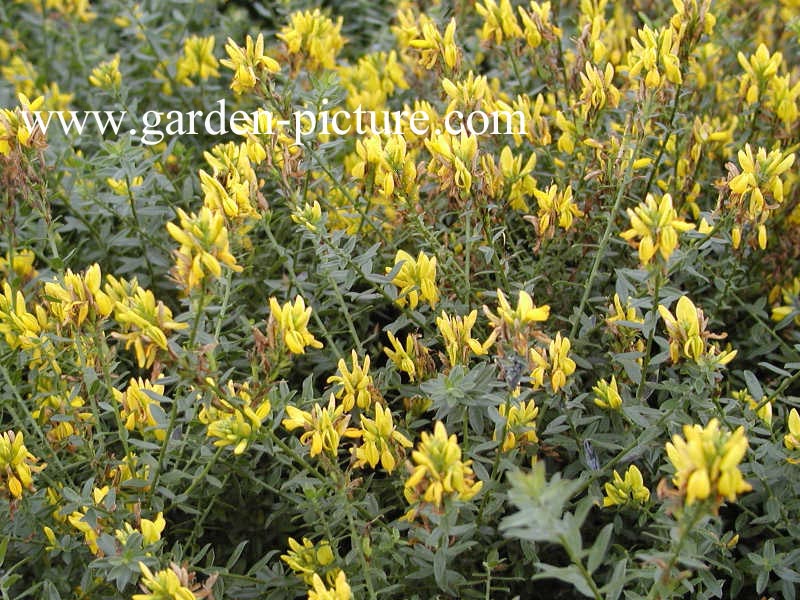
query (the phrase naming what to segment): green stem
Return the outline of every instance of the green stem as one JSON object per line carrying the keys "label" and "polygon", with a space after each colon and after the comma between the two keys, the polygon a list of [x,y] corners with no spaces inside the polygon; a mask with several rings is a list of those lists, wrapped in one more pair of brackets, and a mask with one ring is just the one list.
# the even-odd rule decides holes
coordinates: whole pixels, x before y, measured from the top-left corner
{"label": "green stem", "polygon": [[784,379],[776,390],[769,396],[760,401],[758,405],[752,411],[757,412],[767,404],[772,402],[792,384],[800,378],[800,369],[798,369],[792,376]]}
{"label": "green stem", "polygon": [[[108,351],[105,335],[101,335],[102,331],[95,334],[95,343],[100,352],[99,359],[104,384],[108,391],[110,402],[113,408],[116,423],[123,448],[126,458],[130,453],[128,442],[127,430],[122,421],[119,404],[114,395],[115,389],[112,382],[109,368]],[[80,344],[76,344],[76,348],[80,348]]]}
{"label": "green stem", "polygon": [[594,595],[595,600],[602,600],[603,597],[597,585],[584,565],[580,556],[571,546],[568,539],[563,535],[559,535],[559,541],[566,551],[571,561],[578,569],[581,575]]}
{"label": "green stem", "polygon": [[682,87],[679,83],[676,88],[675,94],[667,127],[660,145],[658,154],[649,175],[644,191],[643,195],[646,196],[650,189],[656,174],[665,150],[669,137],[672,132],[672,126],[677,110],[680,94]]}
{"label": "green stem", "polygon": [[[624,194],[630,183],[632,176],[632,166],[629,166],[625,171],[622,182],[617,190],[615,200],[608,217],[606,227],[597,250],[584,290],[570,333],[569,338],[574,340],[578,331],[583,313],[591,293],[592,287],[598,272],[600,264],[603,258],[613,230],[616,216],[621,206]],[[639,144],[637,143],[633,150],[633,154],[630,159],[631,165],[635,161],[638,154]],[[623,150],[626,145],[627,131],[623,139],[622,146]]]}
{"label": "green stem", "polygon": [[349,308],[342,295],[338,285],[327,270],[325,274],[334,295],[341,308],[341,312],[345,319],[349,331],[355,347],[360,355],[364,353],[363,345],[356,330],[354,323],[350,314]]}
{"label": "green stem", "polygon": [[681,551],[690,534],[704,513],[698,506],[695,506],[688,522],[682,522],[680,529],[680,535],[670,559],[667,565],[653,584],[647,596],[647,600],[654,600],[657,596],[658,592],[662,590],[664,583],[670,581],[672,570],[675,566],[680,556]]}
{"label": "green stem", "polygon": [[651,353],[656,327],[658,320],[658,311],[660,290],[662,282],[662,273],[659,269],[655,274],[655,279],[652,305],[651,310],[652,326],[649,332],[642,364],[640,379],[635,397],[637,401],[641,399],[647,378],[647,371],[649,367],[651,359]]}
{"label": "green stem", "polygon": [[504,411],[505,411],[505,421],[503,425],[501,437],[498,443],[497,449],[493,463],[490,478],[491,486],[486,490],[479,509],[476,523],[482,524],[483,513],[490,497],[499,472],[499,468],[501,457],[503,453],[503,447],[509,428],[509,417],[512,399],[512,394],[510,390],[506,399]]}
{"label": "green stem", "polygon": [[346,514],[351,538],[351,546],[357,549],[358,555],[370,600],[375,600],[377,597],[370,572],[369,564],[365,555],[362,542],[363,537],[357,530],[353,510],[353,502],[347,497],[346,490],[346,483],[344,475],[340,470],[341,479],[339,488]]}
{"label": "green stem", "polygon": [[[327,342],[339,359],[344,360],[344,354],[338,346],[316,311],[312,311],[312,317],[324,336]],[[286,249],[281,246],[277,241],[269,225],[268,220],[264,217],[262,224],[264,230],[277,253],[282,256],[286,256]],[[300,291],[300,287],[298,284],[298,279],[291,260],[286,260],[284,264],[289,277],[290,282],[294,288]]]}
{"label": "green stem", "polygon": [[[198,476],[194,478],[188,488],[181,494],[178,496],[185,496],[187,500],[192,491],[205,480],[207,476],[221,455],[225,448],[224,446],[220,446]],[[164,510],[167,512],[176,506],[176,503],[172,503]]]}
{"label": "green stem", "polygon": [[136,202],[132,190],[132,181],[126,169],[125,178],[128,198],[131,210],[131,215],[134,221],[134,230],[139,241],[140,245],[140,249],[146,265],[151,286],[156,280],[154,270],[147,252],[147,241],[142,230],[137,211]]}

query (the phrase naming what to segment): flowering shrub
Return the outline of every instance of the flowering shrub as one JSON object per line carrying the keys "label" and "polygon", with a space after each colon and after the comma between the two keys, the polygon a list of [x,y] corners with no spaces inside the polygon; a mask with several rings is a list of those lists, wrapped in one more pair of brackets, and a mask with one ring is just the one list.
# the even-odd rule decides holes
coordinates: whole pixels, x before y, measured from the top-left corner
{"label": "flowering shrub", "polygon": [[[4,598],[289,599],[530,597],[533,581],[542,598],[794,597],[800,577],[800,176],[800,4],[795,0],[744,0],[378,2],[344,0],[325,10],[306,2],[237,2],[233,0],[16,0],[0,3],[0,589]],[[110,111],[124,111],[124,127],[109,127]]]}

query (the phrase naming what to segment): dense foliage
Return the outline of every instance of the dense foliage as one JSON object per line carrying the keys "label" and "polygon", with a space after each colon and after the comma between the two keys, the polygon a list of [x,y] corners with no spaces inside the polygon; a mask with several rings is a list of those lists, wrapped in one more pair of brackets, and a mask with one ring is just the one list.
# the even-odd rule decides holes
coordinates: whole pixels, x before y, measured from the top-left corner
{"label": "dense foliage", "polygon": [[[0,3],[0,228],[0,589],[3,598],[132,598],[140,600],[211,598],[481,598],[546,597],[637,598],[794,596],[800,577],[800,184],[795,156],[800,140],[800,3],[796,0],[632,0],[428,2],[347,0],[319,8],[308,2],[175,0],[8,0]],[[83,132],[26,127],[34,110],[129,111],[118,136],[89,124]],[[189,131],[189,111],[214,111],[223,99],[228,112],[264,109],[258,132]],[[401,111],[397,130],[300,135],[323,113],[347,125],[357,111]],[[446,119],[457,112],[503,114],[498,135],[447,132]],[[145,138],[147,111],[161,111],[160,130]],[[432,128],[420,136],[409,118],[423,113]]]}

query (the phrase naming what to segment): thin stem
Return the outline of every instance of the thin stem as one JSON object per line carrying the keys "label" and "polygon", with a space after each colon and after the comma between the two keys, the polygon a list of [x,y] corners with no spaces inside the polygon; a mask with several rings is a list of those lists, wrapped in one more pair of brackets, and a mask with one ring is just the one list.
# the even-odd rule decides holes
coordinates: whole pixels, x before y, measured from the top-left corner
{"label": "thin stem", "polygon": [[363,573],[368,593],[370,599],[375,600],[377,597],[373,584],[368,563],[364,551],[362,541],[363,537],[357,530],[355,520],[353,513],[353,504],[346,494],[346,482],[344,474],[339,470],[340,478],[339,492],[342,498],[351,537],[351,546],[356,548]]}
{"label": "thin stem", "polygon": [[602,600],[603,598],[601,591],[584,565],[580,555],[576,554],[565,535],[559,536],[559,541],[566,551],[571,561],[578,569],[583,579],[584,579],[591,590],[596,600]]}
{"label": "thin stem", "polygon": [[[112,382],[107,359],[108,354],[107,352],[108,348],[105,336],[99,330],[95,336],[95,342],[100,351],[99,360],[104,384],[107,388],[114,414],[115,419],[123,449],[126,457],[130,454],[128,442],[127,430],[122,421],[119,405],[114,395],[115,389]],[[76,344],[76,348],[80,348],[81,344]]]}
{"label": "thin stem", "polygon": [[[597,250],[588,278],[584,287],[584,291],[569,336],[570,339],[575,339],[581,320],[582,315],[590,296],[593,284],[598,272],[600,264],[604,257],[605,251],[610,239],[612,231],[614,227],[616,215],[620,209],[623,196],[631,181],[633,169],[630,167],[625,170],[622,182],[618,188],[614,203],[609,214],[606,227]],[[637,142],[630,160],[631,165],[635,161],[638,154],[639,145]],[[623,150],[626,146],[627,130],[621,146]]]}
{"label": "thin stem", "polygon": [[670,115],[668,122],[668,126],[665,131],[664,136],[660,144],[659,151],[649,175],[644,191],[644,196],[646,196],[650,189],[656,174],[665,150],[669,137],[672,133],[672,126],[677,110],[680,94],[682,87],[679,83],[676,88]]}
{"label": "thin stem", "polygon": [[[324,336],[327,342],[339,359],[343,360],[345,357],[316,311],[312,311],[312,317]],[[261,220],[263,228],[275,250],[281,255],[286,255],[286,250],[277,242],[266,218]],[[300,291],[298,283],[298,279],[291,260],[285,261],[285,268],[289,276],[290,281],[293,287]]]}
{"label": "thin stem", "polygon": [[680,535],[674,550],[669,561],[659,577],[654,582],[647,596],[647,600],[653,600],[657,597],[657,593],[661,590],[665,582],[670,580],[672,570],[677,563],[684,545],[693,529],[704,513],[704,511],[695,506],[689,520],[682,523],[680,529]]}
{"label": "thin stem", "polygon": [[361,355],[363,352],[363,345],[360,339],[351,316],[349,309],[342,295],[338,285],[328,270],[325,274],[334,295],[341,308],[341,312],[345,319],[347,326],[355,347]]}
{"label": "thin stem", "polygon": [[641,399],[644,389],[647,377],[647,373],[651,360],[651,352],[657,323],[658,319],[657,314],[659,303],[659,298],[662,281],[662,274],[660,269],[655,272],[655,279],[652,305],[651,310],[652,326],[649,332],[644,355],[639,384],[637,388],[636,397],[637,401]]}
{"label": "thin stem", "polygon": [[[219,446],[209,462],[205,466],[199,475],[195,477],[189,487],[181,494],[178,496],[185,496],[187,499],[193,490],[205,480],[210,471],[221,455],[225,448],[224,446]],[[165,511],[168,511],[175,507],[177,503],[171,503]]]}

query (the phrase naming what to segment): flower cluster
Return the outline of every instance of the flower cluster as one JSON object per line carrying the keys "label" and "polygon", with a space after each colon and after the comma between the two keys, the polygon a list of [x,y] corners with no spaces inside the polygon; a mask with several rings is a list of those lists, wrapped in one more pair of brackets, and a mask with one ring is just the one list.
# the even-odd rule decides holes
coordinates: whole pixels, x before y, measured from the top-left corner
{"label": "flower cluster", "polygon": [[474,474],[470,466],[471,461],[461,461],[462,453],[455,434],[449,436],[443,423],[437,420],[432,435],[426,431],[421,434],[422,439],[411,456],[415,464],[404,486],[405,499],[413,506],[407,515],[412,519],[417,513],[419,503],[427,503],[439,510],[447,499],[454,498],[464,501],[470,500],[481,490],[483,482],[475,481]]}
{"label": "flower cluster", "polygon": [[672,437],[672,441],[666,444],[666,452],[675,471],[672,481],[684,498],[687,506],[696,502],[710,499],[716,505],[724,498],[733,503],[738,495],[749,491],[753,488],[745,481],[738,465],[744,457],[749,446],[743,426],[731,433],[721,429],[717,420],[712,418],[705,427],[698,425],[686,425],[683,429],[683,437],[677,434]]}

